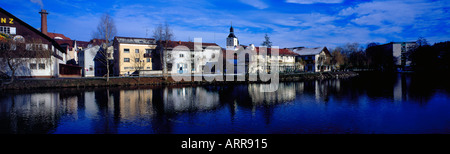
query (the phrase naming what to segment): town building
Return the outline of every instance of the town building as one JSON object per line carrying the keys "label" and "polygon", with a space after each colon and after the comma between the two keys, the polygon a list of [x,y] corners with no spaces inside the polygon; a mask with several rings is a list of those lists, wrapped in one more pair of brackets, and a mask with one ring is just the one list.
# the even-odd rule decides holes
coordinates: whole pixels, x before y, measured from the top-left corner
{"label": "town building", "polygon": [[415,42],[392,42],[385,44],[379,46],[384,50],[379,52],[386,52],[393,55],[395,62],[394,60],[395,67],[398,71],[409,70],[411,69],[411,60],[409,56],[412,51],[417,47],[417,43]]}
{"label": "town building", "polygon": [[[109,70],[109,74],[110,76],[114,75],[114,51],[113,42],[106,44],[106,40],[105,43],[101,43],[103,44],[93,46],[93,47],[98,46],[100,47],[96,54],[94,58],[95,76],[101,77],[105,77],[108,73],[108,68]],[[93,45],[88,45],[91,46]]]}
{"label": "town building", "polygon": [[152,58],[151,54],[155,49],[157,45],[155,39],[147,38],[124,37],[120,37],[116,36],[113,42],[113,53],[114,61],[113,68],[114,76],[122,76],[131,75],[143,72],[150,72],[153,70],[152,65]]}
{"label": "town building", "polygon": [[78,64],[78,52],[79,52],[85,48],[87,48],[89,42],[83,41],[69,40],[59,39],[55,39],[55,40],[62,48],[66,50],[66,62],[67,64],[76,65]]}
{"label": "town building", "polygon": [[[289,49],[278,49],[278,56],[272,55],[272,48],[264,48],[267,54],[263,55],[260,52],[263,47],[255,47],[254,44],[250,44],[249,46],[239,45],[239,41],[234,33],[234,29],[231,25],[230,29],[230,33],[227,38],[227,48],[222,50],[225,64],[234,64],[234,73],[238,73],[237,70],[239,67],[244,68],[246,74],[247,73],[254,74],[259,72],[263,72],[270,73],[270,64],[274,62],[278,62],[279,73],[289,73],[301,71],[303,70],[303,66],[295,61],[298,54],[293,52]],[[238,57],[242,52],[249,53],[244,50],[249,50],[249,52],[254,54],[250,59],[250,56],[245,56],[244,60],[239,61]],[[263,61],[267,63],[267,66],[261,66],[256,62]],[[226,52],[234,52],[231,57],[227,56]],[[238,72],[243,73],[245,72]]]}
{"label": "town building", "polygon": [[[301,64],[297,63],[296,62],[296,57],[300,55],[286,48],[282,49],[278,49],[278,56],[276,56],[272,55],[272,52],[273,48],[265,48],[267,55],[263,56],[265,55],[259,54],[262,49],[261,47],[255,47],[256,52],[258,61],[263,61],[267,62],[267,66],[271,66],[269,65],[277,60],[278,65],[279,73],[292,73],[296,72],[301,71],[303,70],[303,66]],[[260,71],[264,71],[268,73],[270,71],[270,67],[265,68],[262,66],[258,66],[258,70]]]}
{"label": "town building", "polygon": [[304,70],[307,72],[322,72],[331,71],[331,55],[328,49],[325,47],[308,48],[302,47],[296,47],[292,48],[288,48],[291,50],[299,55],[300,56],[296,56],[304,62]]}
{"label": "town building", "polygon": [[[4,43],[8,40],[14,40],[14,42],[19,44],[14,45],[24,44],[26,48],[5,48],[3,49],[19,50],[16,55],[12,55],[14,61],[22,61],[15,72],[15,76],[20,77],[63,77],[80,75],[80,72],[77,66],[66,65],[66,51],[53,39],[46,35],[46,28],[42,32],[34,28],[0,7],[0,33],[2,33],[2,42]],[[11,76],[12,72],[7,65],[2,65],[2,72]],[[46,25],[46,11],[42,9],[45,19],[41,18],[41,20],[45,20]],[[1,63],[5,63],[8,60],[4,57],[0,61]],[[23,55],[22,52],[29,52],[29,54]],[[50,53],[46,55],[39,55],[46,52]]]}
{"label": "town building", "polygon": [[98,51],[100,50],[100,47],[101,46],[97,45],[93,47],[86,48],[78,53],[79,60],[78,63],[79,66],[82,67],[82,77],[94,77],[95,75],[95,65],[94,61]]}
{"label": "town building", "polygon": [[[166,48],[166,52],[165,54],[167,62],[166,63],[167,68],[167,72],[172,74],[195,73],[202,73],[206,68],[210,68],[212,72],[216,69],[208,67],[213,65],[210,64],[219,62],[221,51],[221,47],[215,43],[208,43],[176,41],[168,41],[166,45],[162,44],[157,48],[160,52],[164,52],[164,45]],[[160,57],[155,57],[156,59]]]}
{"label": "town building", "polygon": [[113,46],[111,46],[112,42],[105,52],[101,45],[97,45],[93,46],[89,45],[90,47],[84,49],[78,52],[78,56],[79,58],[78,65],[83,68],[82,69],[82,76],[85,77],[92,77],[97,76],[101,77],[106,75],[107,73],[108,66],[107,61],[109,64],[110,74],[113,74],[114,59],[113,56]]}

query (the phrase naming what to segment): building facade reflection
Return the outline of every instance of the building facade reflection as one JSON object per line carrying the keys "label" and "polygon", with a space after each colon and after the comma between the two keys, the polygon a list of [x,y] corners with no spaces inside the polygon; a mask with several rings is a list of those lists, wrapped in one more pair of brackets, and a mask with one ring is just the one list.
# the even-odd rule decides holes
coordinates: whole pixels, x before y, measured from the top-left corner
{"label": "building facade reflection", "polygon": [[[247,124],[251,123],[256,126],[269,126],[260,129],[264,130],[276,127],[293,118],[300,128],[311,123],[311,128],[322,130],[316,127],[328,122],[332,125],[336,124],[333,119],[344,119],[349,118],[356,120],[361,116],[375,119],[379,118],[365,112],[385,112],[384,106],[394,107],[387,111],[403,112],[395,109],[403,106],[416,107],[409,102],[424,102],[423,107],[431,98],[435,97],[434,86],[419,79],[403,75],[399,75],[377,81],[368,82],[369,79],[348,81],[344,80],[315,80],[299,82],[281,82],[278,91],[265,93],[261,92],[261,84],[244,84],[213,86],[171,87],[122,88],[114,89],[70,89],[59,92],[45,91],[30,93],[13,92],[0,94],[0,133],[18,134],[27,133],[170,133],[197,131],[196,129],[218,128],[212,132],[222,132],[222,127],[232,127],[231,132],[243,127],[247,130]],[[354,123],[347,123],[343,120],[344,125],[339,125],[339,128],[346,128],[346,123],[354,127]],[[439,95],[441,100],[446,100],[448,96]],[[443,111],[446,104],[442,104],[438,111]],[[318,119],[325,123],[313,123]],[[307,119],[313,116],[317,119]],[[366,121],[358,121],[364,124]],[[291,128],[287,124],[285,128]]]}
{"label": "building facade reflection", "polygon": [[170,88],[165,87],[163,96],[164,100],[164,109],[168,112],[196,111],[200,111],[209,110],[216,108],[219,104],[219,94],[214,92],[208,91],[204,88],[200,87],[192,87]]}

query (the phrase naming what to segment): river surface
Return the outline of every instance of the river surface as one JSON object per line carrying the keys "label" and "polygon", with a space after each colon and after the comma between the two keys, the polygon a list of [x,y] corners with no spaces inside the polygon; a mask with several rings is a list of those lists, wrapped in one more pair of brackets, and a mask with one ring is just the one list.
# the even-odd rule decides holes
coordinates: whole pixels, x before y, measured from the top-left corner
{"label": "river surface", "polygon": [[270,93],[260,92],[261,84],[213,86],[173,87],[106,88],[90,89],[64,89],[21,91],[9,91],[0,93],[0,134],[102,134],[106,133],[119,134],[230,134],[327,134],[356,133],[360,134],[385,133],[433,133],[450,134],[450,91],[448,85],[439,80],[424,79],[405,74],[376,75],[368,74],[353,78],[322,80],[298,82],[281,82],[278,91]]}

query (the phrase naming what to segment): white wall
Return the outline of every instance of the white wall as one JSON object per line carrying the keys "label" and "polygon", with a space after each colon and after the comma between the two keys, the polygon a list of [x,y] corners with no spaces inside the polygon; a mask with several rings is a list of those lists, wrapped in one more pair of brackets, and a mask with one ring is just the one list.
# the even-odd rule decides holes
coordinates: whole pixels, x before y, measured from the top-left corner
{"label": "white wall", "polygon": [[[167,62],[172,64],[172,70],[170,73],[180,74],[179,73],[180,68],[178,64],[181,64],[186,66],[182,68],[184,72],[191,73],[201,73],[203,72],[202,67],[206,65],[206,63],[211,62],[218,62],[221,55],[220,54],[221,49],[217,47],[216,48],[212,47],[205,47],[207,48],[200,50],[202,51],[188,51],[190,50],[181,46],[177,46],[174,50],[167,52],[170,54],[170,58],[167,58]],[[184,55],[182,56],[184,57],[180,57],[180,54]],[[194,66],[191,66],[192,63],[194,63]],[[192,71],[192,68],[194,68],[194,71]]]}
{"label": "white wall", "polygon": [[94,60],[95,56],[99,50],[100,48],[101,47],[97,45],[97,46],[92,47],[84,49],[84,50],[78,53],[79,63],[80,67],[82,67],[82,71],[83,77],[91,77],[95,76],[95,67]]}
{"label": "white wall", "polygon": [[[41,76],[55,76],[54,71],[54,64],[56,60],[53,60],[57,58],[51,57],[53,58],[25,58],[13,59],[13,61],[20,60],[26,61],[23,63],[16,69],[15,76],[19,77],[21,76],[25,77],[36,76],[34,77]],[[5,72],[7,74],[10,76],[12,75],[12,71],[10,69],[7,65],[4,65],[4,68],[2,68]],[[36,64],[36,69],[30,69],[30,64]],[[44,69],[39,68],[39,64],[44,64]]]}

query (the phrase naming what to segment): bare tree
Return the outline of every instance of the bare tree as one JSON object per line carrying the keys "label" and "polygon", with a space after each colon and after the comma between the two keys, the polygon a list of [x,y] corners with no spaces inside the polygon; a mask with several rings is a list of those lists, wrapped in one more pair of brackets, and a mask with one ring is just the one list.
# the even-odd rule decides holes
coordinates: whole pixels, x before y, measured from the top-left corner
{"label": "bare tree", "polygon": [[168,42],[174,39],[174,35],[171,28],[167,21],[163,24],[160,24],[154,29],[153,34],[154,39],[158,41],[160,45],[163,45],[163,52],[162,54],[159,50],[160,54],[161,65],[163,70],[163,74],[164,78],[167,78],[167,71],[168,73],[167,66],[167,50]]}
{"label": "bare tree", "polygon": [[428,46],[429,45],[427,40],[425,40],[427,39],[423,37],[419,37],[416,42],[417,46]]}
{"label": "bare tree", "polygon": [[2,38],[5,38],[0,40],[0,65],[2,73],[8,74],[5,69],[7,68],[11,71],[10,76],[10,81],[5,84],[13,83],[16,77],[16,73],[19,68],[23,67],[28,69],[28,63],[33,62],[37,64],[40,63],[45,63],[49,64],[51,61],[52,51],[48,49],[48,44],[42,43],[42,40],[37,39],[33,39],[26,41],[22,39],[13,39],[8,36],[2,34]]}
{"label": "bare tree", "polygon": [[138,75],[138,82],[140,82],[140,75],[142,70],[144,70],[147,63],[145,59],[141,53],[134,53],[133,56],[134,65],[134,69],[137,71]]}
{"label": "bare tree", "polygon": [[106,66],[107,72],[106,76],[107,78],[107,82],[109,82],[110,66],[110,61],[109,59],[112,55],[108,51],[108,46],[109,42],[113,40],[117,32],[114,20],[113,19],[109,14],[105,13],[106,14],[103,14],[97,27],[97,30],[93,32],[92,37],[95,39],[99,39],[104,40],[104,41],[101,46],[102,49],[100,53],[102,55],[101,58],[96,59],[102,63]]}
{"label": "bare tree", "polygon": [[331,64],[335,66],[336,69],[340,70],[341,68],[345,63],[346,59],[345,59],[346,57],[347,56],[341,53],[342,52],[342,48],[340,47],[336,47],[332,53],[330,54],[332,55]]}

